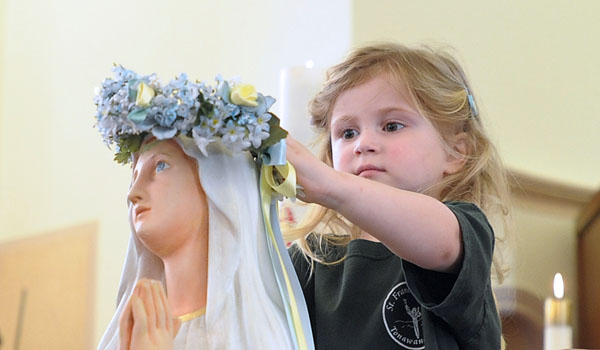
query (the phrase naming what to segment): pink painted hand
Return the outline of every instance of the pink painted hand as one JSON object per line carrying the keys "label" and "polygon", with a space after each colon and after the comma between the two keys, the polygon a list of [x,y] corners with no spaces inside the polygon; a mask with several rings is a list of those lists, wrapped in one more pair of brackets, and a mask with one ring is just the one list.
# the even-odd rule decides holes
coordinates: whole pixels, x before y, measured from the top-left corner
{"label": "pink painted hand", "polygon": [[152,280],[143,279],[138,282],[119,320],[119,350],[173,350],[173,340],[178,331],[181,324],[178,318],[173,318],[163,287],[160,282]]}

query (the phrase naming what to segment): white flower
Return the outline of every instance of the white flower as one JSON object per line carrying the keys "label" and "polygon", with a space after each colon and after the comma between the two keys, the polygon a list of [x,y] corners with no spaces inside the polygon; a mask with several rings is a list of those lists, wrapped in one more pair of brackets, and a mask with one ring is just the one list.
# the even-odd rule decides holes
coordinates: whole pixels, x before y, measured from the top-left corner
{"label": "white flower", "polygon": [[250,147],[251,144],[247,137],[241,137],[232,143],[227,143],[225,144],[232,152],[237,153],[245,150]]}
{"label": "white flower", "polygon": [[210,128],[211,128],[212,132],[216,132],[217,130],[221,129],[222,124],[222,120],[220,117],[220,116],[215,115],[207,121]]}
{"label": "white flower", "polygon": [[239,126],[235,124],[230,119],[227,123],[225,127],[221,128],[222,139],[223,143],[228,144],[234,144],[237,140],[242,138],[245,136],[246,128]]}
{"label": "white flower", "polygon": [[217,130],[213,127],[212,120],[205,117],[201,117],[201,121],[198,125],[193,128],[194,132],[198,134],[200,136],[207,137],[211,137],[215,134]]}
{"label": "white flower", "polygon": [[258,125],[255,126],[249,125],[249,130],[250,132],[248,136],[248,140],[252,143],[253,147],[258,149],[260,146],[263,140],[267,139],[269,137],[269,133],[265,131]]}
{"label": "white flower", "polygon": [[256,119],[256,124],[260,129],[265,131],[269,131],[269,127],[270,128],[268,123],[271,118],[271,114],[269,113],[264,113]]}
{"label": "white flower", "polygon": [[208,156],[206,148],[210,143],[214,141],[214,139],[212,138],[203,136],[199,134],[196,128],[195,127],[192,131],[193,138],[195,143],[198,148],[203,154],[204,156]]}

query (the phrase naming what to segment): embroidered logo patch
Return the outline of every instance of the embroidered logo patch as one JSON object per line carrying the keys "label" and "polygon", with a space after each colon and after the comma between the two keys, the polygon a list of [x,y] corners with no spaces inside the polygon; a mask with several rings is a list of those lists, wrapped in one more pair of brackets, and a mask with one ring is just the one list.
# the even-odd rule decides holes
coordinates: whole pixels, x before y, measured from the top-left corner
{"label": "embroidered logo patch", "polygon": [[414,297],[410,292],[407,286],[406,282],[401,282],[393,288],[388,294],[384,302],[382,311],[384,324],[388,333],[393,340],[404,348],[414,350],[421,349],[425,349],[423,335],[422,315],[421,308]]}

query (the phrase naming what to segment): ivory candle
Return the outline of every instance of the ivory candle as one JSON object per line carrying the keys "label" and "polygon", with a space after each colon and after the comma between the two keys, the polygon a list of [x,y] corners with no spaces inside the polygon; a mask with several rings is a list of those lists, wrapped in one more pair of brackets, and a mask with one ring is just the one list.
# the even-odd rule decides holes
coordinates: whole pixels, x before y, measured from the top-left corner
{"label": "ivory candle", "polygon": [[280,104],[279,115],[282,127],[290,132],[291,135],[302,143],[310,148],[310,144],[315,141],[315,134],[311,128],[310,121],[310,116],[308,110],[308,104],[310,100],[319,90],[324,79],[324,70],[316,68],[314,62],[308,60],[304,66],[296,66],[285,68],[280,71],[279,102]]}
{"label": "ivory candle", "polygon": [[545,307],[544,318],[545,322],[544,333],[544,350],[556,350],[572,348],[572,331],[571,322],[572,312],[571,301],[564,297],[564,282],[561,274],[557,273],[554,278],[554,297],[547,298],[545,301]]}

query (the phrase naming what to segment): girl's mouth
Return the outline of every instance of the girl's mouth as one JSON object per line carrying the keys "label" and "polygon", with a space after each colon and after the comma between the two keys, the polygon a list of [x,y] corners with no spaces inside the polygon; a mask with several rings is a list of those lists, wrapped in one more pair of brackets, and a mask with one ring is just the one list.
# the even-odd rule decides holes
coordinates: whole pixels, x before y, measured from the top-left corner
{"label": "girl's mouth", "polygon": [[367,165],[363,165],[359,167],[355,173],[355,175],[364,177],[368,177],[375,174],[382,172],[384,172],[384,169],[368,164]]}

